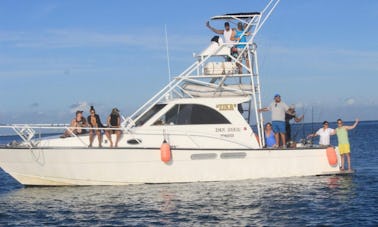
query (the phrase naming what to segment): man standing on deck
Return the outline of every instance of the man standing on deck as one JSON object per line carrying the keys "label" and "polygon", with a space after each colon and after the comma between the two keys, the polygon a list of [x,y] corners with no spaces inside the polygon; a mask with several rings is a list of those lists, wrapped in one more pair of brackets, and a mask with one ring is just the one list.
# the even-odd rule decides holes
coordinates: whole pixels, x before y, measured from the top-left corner
{"label": "man standing on deck", "polygon": [[272,112],[272,121],[273,131],[275,135],[276,144],[275,147],[279,146],[278,142],[280,137],[283,145],[283,148],[286,148],[286,139],[285,118],[285,114],[288,110],[289,109],[288,105],[283,102],[281,102],[281,98],[279,94],[274,95],[274,102],[273,102],[267,107],[265,107],[261,109],[259,109],[259,112],[263,112],[270,111]]}
{"label": "man standing on deck", "polygon": [[343,126],[343,121],[340,119],[337,120],[337,124],[338,126],[336,129],[336,133],[338,140],[338,146],[341,157],[341,165],[340,170],[344,170],[345,157],[347,158],[348,168],[349,171],[352,171],[351,166],[350,151],[350,147],[348,135],[348,130],[350,130],[354,129],[357,125],[359,121],[358,117],[352,126]]}
{"label": "man standing on deck", "polygon": [[293,120],[297,123],[303,120],[304,119],[304,115],[303,115],[299,117],[296,114],[295,107],[292,103],[289,108],[287,112],[285,114],[285,124],[286,136],[286,140],[288,144],[294,141],[292,140],[291,135],[291,129],[290,120],[295,119]]}

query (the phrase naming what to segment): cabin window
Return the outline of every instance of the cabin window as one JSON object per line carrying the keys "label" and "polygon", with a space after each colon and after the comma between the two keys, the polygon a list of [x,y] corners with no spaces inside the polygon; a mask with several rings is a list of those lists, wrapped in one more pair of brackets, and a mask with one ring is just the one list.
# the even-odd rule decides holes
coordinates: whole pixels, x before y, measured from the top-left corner
{"label": "cabin window", "polygon": [[146,122],[153,116],[158,112],[164,107],[167,105],[165,104],[157,104],[154,106],[149,110],[140,118],[136,121],[136,126],[141,126]]}
{"label": "cabin window", "polygon": [[173,107],[165,114],[158,120],[153,125],[163,125],[161,124],[170,125],[174,125],[207,124],[230,124],[230,122],[221,114],[215,110],[206,106],[202,105],[194,104],[178,104]]}

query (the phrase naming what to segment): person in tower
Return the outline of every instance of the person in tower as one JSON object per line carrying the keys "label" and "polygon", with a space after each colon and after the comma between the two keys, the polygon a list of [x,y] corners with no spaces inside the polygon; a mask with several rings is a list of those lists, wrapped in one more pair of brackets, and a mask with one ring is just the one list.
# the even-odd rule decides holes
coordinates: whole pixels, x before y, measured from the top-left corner
{"label": "person in tower", "polygon": [[206,26],[215,33],[221,35],[223,35],[225,43],[227,44],[227,46],[231,47],[233,46],[235,42],[231,40],[231,36],[234,29],[231,29],[230,26],[229,22],[225,22],[224,25],[224,30],[216,29],[215,28],[210,26],[210,22],[208,21],[207,20]]}
{"label": "person in tower", "polygon": [[252,35],[251,34],[251,33],[247,31],[245,31],[245,26],[243,26],[242,22],[238,22],[236,31],[234,29],[231,36],[231,40],[242,44],[236,44],[237,51],[239,60],[237,63],[239,70],[239,74],[243,74],[242,60],[245,60],[246,64],[245,66],[248,68],[249,68],[249,62],[248,49],[245,49],[247,40],[246,36]]}
{"label": "person in tower", "polygon": [[[226,46],[230,48],[230,55],[236,58],[237,56],[237,49],[234,45],[235,43],[236,42],[231,39],[234,29],[231,28],[229,22],[225,22],[224,25],[224,30],[216,29],[215,28],[210,26],[210,22],[208,21],[207,20],[206,26],[215,33],[221,35],[223,35]],[[231,57],[227,56],[226,59],[228,62],[232,60]],[[218,40],[217,42],[219,43]]]}

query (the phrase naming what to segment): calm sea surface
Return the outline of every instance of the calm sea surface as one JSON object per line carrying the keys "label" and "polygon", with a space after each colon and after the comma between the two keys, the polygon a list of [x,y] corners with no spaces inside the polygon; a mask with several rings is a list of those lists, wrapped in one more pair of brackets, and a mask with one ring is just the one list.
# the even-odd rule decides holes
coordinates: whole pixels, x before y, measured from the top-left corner
{"label": "calm sea surface", "polygon": [[[160,184],[116,186],[60,187],[24,187],[16,182],[0,169],[0,226],[53,226],[57,225],[72,226],[178,226],[378,226],[378,160],[377,156],[378,146],[378,122],[362,122],[350,134],[353,168],[358,171],[352,176],[302,177],[223,182],[172,184]],[[308,125],[296,124],[293,131],[297,138],[309,133],[312,128],[317,129],[320,124]],[[0,143],[6,143],[14,139],[13,137],[0,137]],[[336,139],[332,138],[332,143],[336,145]],[[335,123],[330,125],[335,128]]]}

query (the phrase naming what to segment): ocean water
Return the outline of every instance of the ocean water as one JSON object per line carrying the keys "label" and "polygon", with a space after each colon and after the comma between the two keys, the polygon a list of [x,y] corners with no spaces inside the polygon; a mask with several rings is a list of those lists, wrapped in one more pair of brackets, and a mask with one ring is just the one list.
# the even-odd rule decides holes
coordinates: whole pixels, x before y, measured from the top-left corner
{"label": "ocean water", "polygon": [[[71,226],[378,226],[378,160],[377,156],[378,146],[378,122],[361,122],[350,134],[352,165],[356,171],[355,175],[344,176],[300,177],[221,182],[170,184],[154,184],[119,186],[57,187],[23,187],[0,169],[0,226],[54,226],[58,225]],[[313,128],[317,129],[321,124],[295,124],[293,130],[297,137],[308,134]],[[1,142],[5,143],[15,138],[3,137]],[[332,143],[336,145],[336,139],[332,138]],[[331,123],[331,127],[336,125]]]}

